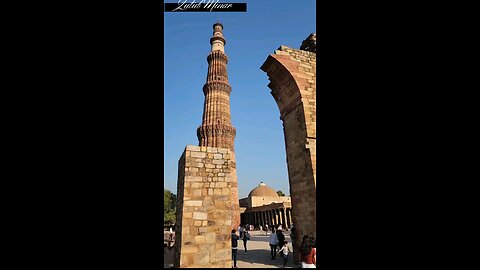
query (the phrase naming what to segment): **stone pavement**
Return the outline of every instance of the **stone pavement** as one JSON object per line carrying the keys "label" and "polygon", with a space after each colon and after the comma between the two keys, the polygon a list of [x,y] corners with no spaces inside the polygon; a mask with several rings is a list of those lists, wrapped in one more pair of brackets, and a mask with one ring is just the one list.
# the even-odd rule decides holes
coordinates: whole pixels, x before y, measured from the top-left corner
{"label": "stone pavement", "polygon": [[[270,247],[268,243],[270,232],[265,236],[264,232],[254,231],[250,232],[251,236],[251,240],[247,242],[247,254],[244,254],[243,240],[239,240],[238,244],[237,267],[240,268],[282,268],[283,258],[279,254],[275,260],[270,260]],[[173,249],[164,253],[164,269],[173,266]],[[293,261],[293,254],[290,253],[286,268],[295,268]],[[290,235],[290,232],[284,232],[285,238],[289,243],[290,250],[292,250]]]}

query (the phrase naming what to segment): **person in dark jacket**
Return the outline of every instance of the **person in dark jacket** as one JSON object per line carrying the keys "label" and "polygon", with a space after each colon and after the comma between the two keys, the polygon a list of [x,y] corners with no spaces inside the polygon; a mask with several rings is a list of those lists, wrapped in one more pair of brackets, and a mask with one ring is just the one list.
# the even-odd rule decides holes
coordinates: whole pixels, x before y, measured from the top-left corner
{"label": "person in dark jacket", "polygon": [[246,230],[243,237],[244,253],[247,254],[247,241],[250,240],[250,233],[247,231]]}
{"label": "person in dark jacket", "polygon": [[234,263],[234,268],[239,268],[236,266],[237,260],[237,249],[239,237],[237,234],[237,231],[234,229],[233,228],[231,232],[232,242],[232,259]]}
{"label": "person in dark jacket", "polygon": [[277,235],[277,237],[279,245],[279,250],[282,247],[285,240],[285,237],[281,229],[276,231]]}

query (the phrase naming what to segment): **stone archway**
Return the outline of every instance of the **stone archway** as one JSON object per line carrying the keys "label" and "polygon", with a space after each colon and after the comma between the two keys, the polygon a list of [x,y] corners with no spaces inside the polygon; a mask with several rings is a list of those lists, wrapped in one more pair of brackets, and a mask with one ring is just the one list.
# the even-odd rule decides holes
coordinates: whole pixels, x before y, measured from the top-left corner
{"label": "stone archway", "polygon": [[268,86],[275,100],[280,112],[280,118],[283,122],[290,190],[292,201],[292,220],[297,232],[297,236],[293,243],[295,262],[298,262],[298,252],[301,241],[302,235],[310,235],[316,238],[316,143],[316,34],[311,34],[302,44],[302,50],[282,46],[267,58],[260,69],[268,74],[270,82]]}

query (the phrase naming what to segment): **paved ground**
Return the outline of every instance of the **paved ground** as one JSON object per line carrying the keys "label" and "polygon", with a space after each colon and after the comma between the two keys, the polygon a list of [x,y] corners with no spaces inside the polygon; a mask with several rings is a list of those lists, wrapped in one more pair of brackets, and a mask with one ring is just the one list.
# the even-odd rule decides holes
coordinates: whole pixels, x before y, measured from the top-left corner
{"label": "paved ground", "polygon": [[[237,266],[239,268],[282,268],[283,258],[277,255],[276,260],[270,260],[270,247],[268,243],[268,236],[267,236],[259,231],[253,231],[251,234],[251,240],[247,242],[247,254],[244,253],[243,241],[239,239]],[[164,253],[164,267],[167,268],[173,266],[173,249]],[[286,268],[295,268],[292,256],[290,253]],[[289,234],[289,232],[284,232],[285,237],[289,244],[290,250],[292,250],[291,241]]]}

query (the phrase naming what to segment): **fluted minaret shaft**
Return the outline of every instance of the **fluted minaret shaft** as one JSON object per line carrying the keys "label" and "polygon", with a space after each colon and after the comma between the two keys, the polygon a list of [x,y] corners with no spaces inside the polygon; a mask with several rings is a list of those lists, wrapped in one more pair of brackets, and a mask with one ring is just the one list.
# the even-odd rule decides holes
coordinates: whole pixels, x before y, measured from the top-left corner
{"label": "fluted minaret shaft", "polygon": [[228,148],[234,151],[234,139],[237,132],[231,123],[230,102],[230,98],[231,88],[228,81],[227,66],[228,58],[224,51],[226,41],[223,36],[223,25],[219,23],[215,23],[213,35],[210,41],[212,48],[207,58],[208,64],[208,71],[205,85],[203,86],[203,90],[205,97],[202,125],[197,130],[197,135],[200,146],[217,147]]}

